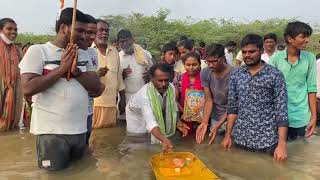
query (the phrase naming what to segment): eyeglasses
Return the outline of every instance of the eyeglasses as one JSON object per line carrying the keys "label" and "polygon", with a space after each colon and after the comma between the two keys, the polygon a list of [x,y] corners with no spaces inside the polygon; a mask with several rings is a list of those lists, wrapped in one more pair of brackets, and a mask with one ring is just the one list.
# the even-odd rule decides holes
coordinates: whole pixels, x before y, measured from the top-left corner
{"label": "eyeglasses", "polygon": [[209,60],[211,61],[205,60],[205,63],[209,65],[209,64],[213,64],[216,63],[225,57],[226,56],[222,56],[222,57],[215,59],[210,60],[212,59]]}

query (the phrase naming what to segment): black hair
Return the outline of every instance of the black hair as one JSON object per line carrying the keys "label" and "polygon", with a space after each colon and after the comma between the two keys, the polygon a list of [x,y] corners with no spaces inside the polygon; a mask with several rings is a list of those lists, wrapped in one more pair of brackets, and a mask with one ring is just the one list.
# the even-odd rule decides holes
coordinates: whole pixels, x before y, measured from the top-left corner
{"label": "black hair", "polygon": [[207,48],[208,57],[209,56],[216,56],[221,57],[225,56],[225,50],[224,52],[225,47],[221,44],[213,43],[214,44],[210,44]]}
{"label": "black hair", "polygon": [[287,44],[288,42],[288,37],[290,37],[294,38],[300,34],[304,34],[303,35],[308,37],[311,36],[313,31],[311,27],[307,24],[299,21],[294,21],[296,22],[289,22],[284,31],[284,37]]}
{"label": "black hair", "polygon": [[194,48],[193,51],[194,52],[200,55],[201,58],[201,52],[199,48]]}
{"label": "black hair", "polygon": [[23,48],[33,45],[33,44],[29,42],[25,44],[21,47]]}
{"label": "black hair", "polygon": [[22,47],[22,43],[13,43],[17,46]]}
{"label": "black hair", "polygon": [[285,45],[281,44],[280,43],[277,47],[277,49],[282,48],[280,49],[285,49]]}
{"label": "black hair", "polygon": [[97,24],[97,21],[94,17],[89,14],[85,14],[89,22],[90,23]]}
{"label": "black hair", "polygon": [[226,43],[225,47],[237,46],[236,45],[236,43],[234,41],[230,41]]}
{"label": "black hair", "polygon": [[188,37],[184,35],[181,35],[178,40],[179,41],[188,40]]}
{"label": "black hair", "polygon": [[108,22],[102,19],[96,19],[97,23],[103,23],[107,24],[108,27],[110,27]]}
{"label": "black hair", "polygon": [[193,39],[189,39],[189,40],[192,44],[193,47],[195,43],[195,40]]}
{"label": "black hair", "polygon": [[117,39],[113,39],[112,41],[111,39],[111,43],[118,43],[118,40]]}
{"label": "black hair", "polygon": [[276,43],[277,41],[277,35],[274,33],[269,33],[265,35],[264,36],[263,41],[266,41],[268,39],[273,39]]}
{"label": "black hair", "polygon": [[316,57],[317,60],[320,59],[320,54],[317,54]]}
{"label": "black hair", "polygon": [[118,39],[131,38],[132,40],[133,37],[131,31],[127,29],[122,29],[118,32],[117,37],[118,42],[120,40]]}
{"label": "black hair", "polygon": [[201,63],[201,59],[199,54],[195,52],[188,52],[183,58],[182,60],[184,64],[185,63],[187,59],[191,57],[196,59],[199,63],[200,65]]}
{"label": "black hair", "polygon": [[185,40],[180,41],[177,43],[177,47],[183,47],[189,50],[192,50],[193,49],[193,45],[191,41],[187,39]]}
{"label": "black hair", "polygon": [[13,19],[9,18],[4,18],[0,19],[0,30],[2,30],[5,25],[5,24],[9,23],[13,23],[16,24],[16,23]]}
{"label": "black hair", "polygon": [[[73,8],[66,8],[62,10],[60,16],[56,21],[56,25],[55,26],[56,33],[58,33],[61,25],[62,24],[68,25],[68,26],[72,25]],[[86,15],[79,10],[77,8],[76,17],[76,21],[83,23],[89,23],[89,21]]]}
{"label": "black hair", "polygon": [[201,48],[205,48],[205,42],[204,41],[200,41],[199,44],[199,45]]}
{"label": "black hair", "polygon": [[255,47],[259,47],[257,48],[262,49],[263,47],[263,41],[262,37],[256,34],[248,34],[242,39],[241,44],[241,48],[244,48],[242,47],[252,44],[257,46]]}
{"label": "black hair", "polygon": [[153,65],[152,65],[150,69],[149,70],[149,75],[153,78],[155,75],[155,71],[159,69],[160,71],[170,74],[170,66],[164,63],[157,63]]}
{"label": "black hair", "polygon": [[169,51],[176,51],[177,53],[178,50],[176,44],[177,43],[171,42],[169,43],[164,44],[161,50],[162,53],[165,53]]}
{"label": "black hair", "polygon": [[27,42],[29,43],[27,43],[21,46],[23,47],[22,48],[21,47],[22,51],[26,48],[28,48],[34,44]]}

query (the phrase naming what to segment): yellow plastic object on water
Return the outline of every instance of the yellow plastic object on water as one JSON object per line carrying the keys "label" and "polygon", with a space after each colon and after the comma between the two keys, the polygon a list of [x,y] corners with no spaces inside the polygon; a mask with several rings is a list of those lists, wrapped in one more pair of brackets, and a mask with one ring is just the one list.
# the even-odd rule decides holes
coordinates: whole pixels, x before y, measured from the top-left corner
{"label": "yellow plastic object on water", "polygon": [[[219,180],[220,178],[216,175],[204,165],[204,163],[197,158],[193,153],[187,152],[173,152],[171,153],[154,155],[151,159],[151,166],[155,175],[157,179],[158,180],[213,180]],[[179,168],[175,167],[174,163],[173,165],[173,160],[177,158],[185,160],[185,164],[183,167]]]}

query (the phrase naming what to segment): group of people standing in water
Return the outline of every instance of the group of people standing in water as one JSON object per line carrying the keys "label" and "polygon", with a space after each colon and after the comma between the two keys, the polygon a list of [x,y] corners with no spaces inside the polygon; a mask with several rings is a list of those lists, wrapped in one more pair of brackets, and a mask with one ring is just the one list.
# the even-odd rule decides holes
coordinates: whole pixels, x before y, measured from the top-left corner
{"label": "group of people standing in water", "polygon": [[[108,44],[110,26],[106,21],[95,18],[78,10],[75,23],[74,43],[70,43],[72,19],[72,8],[64,8],[55,23],[56,36],[50,42],[30,46],[23,54],[15,45],[14,41],[17,36],[17,24],[10,18],[0,19],[0,91],[0,131],[6,131],[16,128],[22,117],[21,113],[25,101],[32,105],[30,132],[36,136],[38,167],[50,170],[61,170],[67,167],[71,160],[82,156],[89,142],[91,129],[104,128],[114,126],[120,114],[125,116],[127,136],[148,136],[152,144],[162,144],[164,152],[173,151],[173,145],[170,139],[173,135],[190,136],[194,134],[196,143],[203,143],[209,132],[209,144],[214,143],[217,136],[225,133],[221,144],[223,148],[235,147],[251,151],[267,153],[273,155],[275,160],[282,161],[287,158],[287,141],[310,137],[315,133],[317,117],[317,64],[315,55],[305,50],[313,30],[308,24],[298,21],[288,23],[284,31],[286,50],[276,50],[277,38],[272,32],[262,37],[256,34],[246,34],[240,42],[240,50],[237,56],[232,58],[237,44],[232,41],[225,44],[213,43],[206,46],[202,41],[199,48],[194,47],[194,42],[185,36],[176,41],[171,41],[161,47],[162,58],[156,61],[149,52],[135,42],[130,30],[122,29],[118,32],[116,44]],[[195,120],[188,115],[187,109],[197,109],[196,116],[202,118]],[[190,92],[195,92],[198,99],[190,102]],[[77,68],[71,68],[76,61]],[[70,79],[68,73],[72,74]]]}

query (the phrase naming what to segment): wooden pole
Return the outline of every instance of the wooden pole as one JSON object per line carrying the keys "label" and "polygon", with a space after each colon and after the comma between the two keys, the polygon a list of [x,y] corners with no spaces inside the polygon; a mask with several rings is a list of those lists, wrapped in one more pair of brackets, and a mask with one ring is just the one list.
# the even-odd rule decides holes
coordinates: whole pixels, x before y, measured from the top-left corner
{"label": "wooden pole", "polygon": [[[73,11],[72,21],[71,32],[70,43],[74,43],[74,36],[75,26],[77,5],[77,0],[74,0],[74,4]],[[69,81],[71,77],[71,70],[73,67],[75,63],[76,65],[77,58],[77,56],[73,61],[72,66],[69,70],[67,76],[67,81]]]}

